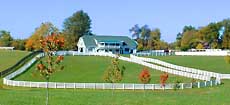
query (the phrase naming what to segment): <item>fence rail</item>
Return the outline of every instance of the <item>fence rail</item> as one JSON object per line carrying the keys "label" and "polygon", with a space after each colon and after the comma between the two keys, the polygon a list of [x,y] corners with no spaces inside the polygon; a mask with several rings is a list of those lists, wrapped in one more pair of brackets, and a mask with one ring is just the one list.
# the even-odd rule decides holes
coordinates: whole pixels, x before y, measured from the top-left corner
{"label": "fence rail", "polygon": [[205,51],[201,52],[191,52],[187,51],[189,52],[175,52],[175,55],[186,56],[225,56],[229,55],[229,51],[207,51],[203,52]]}
{"label": "fence rail", "polygon": [[134,55],[130,55],[131,60],[132,59],[141,60],[143,61],[152,63],[160,65],[165,67],[174,69],[180,71],[194,74],[206,76],[210,77],[214,77],[218,80],[220,81],[222,79],[230,79],[230,74],[224,74],[212,72],[199,69],[192,68],[188,67],[180,66],[165,62],[157,59],[149,58],[139,57]]}
{"label": "fence rail", "polygon": [[[146,62],[150,62],[156,64],[169,68],[175,69],[179,71],[190,73],[200,75],[211,77],[214,77],[218,79],[222,79],[222,75],[219,73],[211,72],[203,70],[197,69],[186,67],[176,65],[172,64],[156,59],[150,58],[138,57],[134,55],[130,55],[131,60],[132,59],[141,60]],[[224,75],[225,76],[226,78],[226,75]],[[227,76],[229,76],[230,77],[228,74]]]}
{"label": "fence rail", "polygon": [[[173,89],[174,84],[167,84],[164,88],[160,87],[160,84],[120,84],[100,83],[65,83],[53,82],[49,82],[48,87],[51,88],[84,88],[103,89],[151,89]],[[198,87],[199,88],[203,86],[211,86],[219,84],[221,82],[214,80],[216,81],[210,80],[210,76],[196,74],[180,71],[160,66],[149,63],[139,59],[133,59],[126,57],[120,56],[119,59],[122,60],[139,64],[158,70],[167,72],[169,73],[183,76],[202,80],[206,80],[205,81],[196,83],[182,83],[178,85],[182,88],[181,89],[187,88]],[[43,54],[45,53],[41,53],[37,55],[26,64],[16,71],[3,78],[3,83],[6,85],[15,86],[32,87],[45,88],[47,84],[46,82],[41,82],[21,81],[17,81],[11,80],[11,79],[25,71],[39,58],[45,55]],[[116,55],[111,53],[80,53],[72,51],[61,51],[54,53],[57,55],[71,55],[75,56],[76,55],[95,56],[105,56],[116,57]]]}
{"label": "fence rail", "polygon": [[24,57],[20,60],[14,65],[5,70],[1,71],[0,73],[0,77],[2,77],[16,70],[14,69],[21,66],[19,65],[22,65],[26,63],[30,58],[42,52],[40,51],[36,51],[34,52],[33,52],[28,55]]}
{"label": "fence rail", "polygon": [[[132,90],[147,90],[164,89],[175,89],[176,84],[166,84],[165,87],[162,87],[161,84],[141,84],[123,83],[113,83],[115,84],[109,83],[67,83],[53,82],[49,82],[48,84],[48,88],[75,88],[92,89],[115,89]],[[3,79],[5,85],[12,86],[18,86],[34,88],[46,88],[47,86],[47,82],[38,82],[22,81],[18,81]],[[218,85],[216,81],[214,80],[212,81],[206,81],[191,83],[181,83],[177,85],[177,89],[194,88],[200,88],[210,86]]]}

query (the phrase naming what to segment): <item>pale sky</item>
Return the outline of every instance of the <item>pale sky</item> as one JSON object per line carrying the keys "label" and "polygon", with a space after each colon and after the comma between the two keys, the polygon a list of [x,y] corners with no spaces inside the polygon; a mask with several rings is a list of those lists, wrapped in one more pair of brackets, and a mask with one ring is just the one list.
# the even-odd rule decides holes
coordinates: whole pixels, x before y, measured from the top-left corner
{"label": "pale sky", "polygon": [[211,22],[216,22],[230,17],[230,0],[163,0],[35,0],[0,0],[0,30],[5,30],[10,31],[12,36],[15,38],[27,38],[34,32],[35,28],[39,26],[43,22],[51,22],[60,29],[64,28],[63,27],[63,21],[70,16],[75,12],[81,10],[85,11],[90,17],[92,21],[92,33],[100,35],[124,35],[132,37],[130,32],[129,34],[129,29],[136,24],[139,24],[139,26],[146,24],[151,28],[160,28],[162,35],[162,39],[168,42],[172,42],[175,41],[176,35],[177,33],[182,31],[182,28],[186,25],[191,25],[197,27],[206,25]]}

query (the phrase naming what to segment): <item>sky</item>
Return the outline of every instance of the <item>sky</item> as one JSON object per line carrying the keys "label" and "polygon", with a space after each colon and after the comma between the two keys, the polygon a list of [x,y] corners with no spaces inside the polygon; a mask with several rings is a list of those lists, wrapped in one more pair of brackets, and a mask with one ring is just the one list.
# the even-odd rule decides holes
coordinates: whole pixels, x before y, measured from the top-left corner
{"label": "sky", "polygon": [[172,42],[176,40],[177,33],[181,32],[185,25],[191,25],[195,27],[198,27],[207,25],[211,22],[216,22],[230,17],[230,0],[0,0],[0,30],[5,30],[9,31],[14,38],[18,39],[28,38],[36,30],[34,29],[38,27],[44,22],[51,22],[57,27],[61,30],[63,29],[63,23],[65,19],[69,17],[74,13],[80,10],[82,10],[87,13],[90,17],[92,21],[91,29],[94,34],[99,35],[123,35],[131,37],[131,33],[129,31],[130,28],[136,24],[140,26],[147,24],[151,29],[158,28],[161,30],[161,39],[168,42]]}

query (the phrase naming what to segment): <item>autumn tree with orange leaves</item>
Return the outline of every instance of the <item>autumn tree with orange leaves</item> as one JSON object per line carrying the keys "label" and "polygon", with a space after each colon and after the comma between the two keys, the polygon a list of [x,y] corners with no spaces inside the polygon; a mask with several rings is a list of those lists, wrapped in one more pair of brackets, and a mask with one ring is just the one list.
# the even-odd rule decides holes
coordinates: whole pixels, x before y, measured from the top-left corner
{"label": "autumn tree with orange leaves", "polygon": [[165,71],[164,73],[160,75],[160,79],[161,87],[165,88],[165,84],[169,76],[168,75]]}
{"label": "autumn tree with orange leaves", "polygon": [[64,38],[59,35],[60,34],[54,33],[50,33],[52,34],[48,34],[46,37],[42,37],[40,41],[41,46],[40,46],[43,51],[45,55],[45,58],[43,62],[42,58],[39,63],[37,65],[37,69],[40,73],[40,74],[47,82],[46,86],[47,90],[46,101],[46,105],[48,105],[49,99],[49,91],[48,89],[50,76],[57,71],[65,69],[64,68],[64,66],[60,64],[63,61],[64,57],[60,55],[56,57],[55,54],[55,52],[61,49],[64,45]]}
{"label": "autumn tree with orange leaves", "polygon": [[58,32],[58,28],[57,28],[50,22],[44,22],[46,23],[42,23],[38,28],[37,27],[31,36],[26,40],[25,47],[27,51],[41,50],[39,49],[41,49],[39,41],[42,37],[47,37],[45,36],[49,34],[48,33],[52,30],[52,32],[58,33],[56,32]]}
{"label": "autumn tree with orange leaves", "polygon": [[149,71],[147,67],[144,67],[139,75],[140,82],[141,81],[144,85],[144,90],[145,88],[145,84],[149,83],[151,80],[151,76]]}

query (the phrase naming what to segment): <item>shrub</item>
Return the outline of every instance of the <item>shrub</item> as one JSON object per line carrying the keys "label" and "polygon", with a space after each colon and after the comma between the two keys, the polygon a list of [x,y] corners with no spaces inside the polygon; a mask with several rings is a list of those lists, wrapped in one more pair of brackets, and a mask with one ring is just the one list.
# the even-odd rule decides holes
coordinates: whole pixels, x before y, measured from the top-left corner
{"label": "shrub", "polygon": [[197,87],[196,80],[193,78],[191,81],[192,85],[192,89],[193,88]]}
{"label": "shrub", "polygon": [[180,83],[182,83],[182,81],[180,80],[176,80],[173,86],[173,89],[176,90],[180,89],[181,85],[180,87]]}
{"label": "shrub", "polygon": [[147,67],[144,67],[139,75],[139,81],[140,79],[141,83],[146,84],[150,82],[151,80],[151,76],[149,71]]}
{"label": "shrub", "polygon": [[165,87],[165,84],[168,78],[168,75],[165,71],[164,73],[160,75],[160,79],[161,87]]}
{"label": "shrub", "polygon": [[225,60],[227,64],[230,64],[230,56],[228,54],[226,57],[225,55]]}

